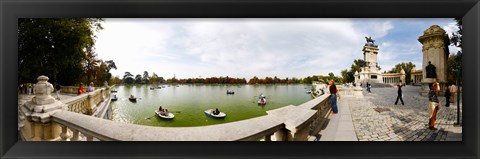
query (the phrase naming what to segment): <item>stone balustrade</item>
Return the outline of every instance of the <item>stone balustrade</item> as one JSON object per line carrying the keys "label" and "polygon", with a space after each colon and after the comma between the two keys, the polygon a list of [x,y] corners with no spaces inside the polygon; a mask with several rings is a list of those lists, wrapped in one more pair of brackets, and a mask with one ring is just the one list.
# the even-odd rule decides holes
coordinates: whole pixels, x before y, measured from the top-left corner
{"label": "stone balustrade", "polygon": [[[297,106],[292,105],[273,110],[267,111],[267,115],[245,120],[234,122],[209,126],[187,127],[159,127],[139,125],[117,122],[94,117],[68,111],[59,111],[52,115],[52,122],[62,127],[61,139],[67,141],[74,141],[85,140],[90,141],[94,140],[107,141],[255,141],[264,138],[265,141],[272,141],[272,135],[276,141],[306,141],[309,135],[315,134],[319,132],[330,111],[330,107],[328,99],[329,95],[323,95]],[[81,138],[82,134],[86,139]]]}
{"label": "stone balustrade", "polygon": [[[92,92],[85,93],[78,96],[62,100],[63,103],[67,105],[67,110],[73,112],[80,113],[88,115],[92,115],[97,109],[100,103],[110,98],[110,89],[105,87],[106,88],[102,88],[95,90]],[[70,87],[72,86],[68,86],[66,87]]]}
{"label": "stone balustrade", "polygon": [[98,118],[98,115],[105,114],[109,111],[109,103],[110,91],[108,87],[98,89],[94,91],[61,101],[55,100],[50,94],[54,87],[48,81],[48,77],[40,76],[36,96],[30,101],[19,107],[19,129],[23,140],[30,141],[56,141],[60,140],[67,141],[92,141],[96,140],[107,141],[254,141],[262,139],[266,141],[272,141],[272,135],[275,141],[307,141],[309,136],[318,133],[323,125],[330,111],[330,107],[327,93],[314,99],[297,106],[290,105],[278,109],[267,111],[267,115],[245,120],[234,122],[209,126],[189,127],[159,127],[138,125],[107,120],[102,117]]}

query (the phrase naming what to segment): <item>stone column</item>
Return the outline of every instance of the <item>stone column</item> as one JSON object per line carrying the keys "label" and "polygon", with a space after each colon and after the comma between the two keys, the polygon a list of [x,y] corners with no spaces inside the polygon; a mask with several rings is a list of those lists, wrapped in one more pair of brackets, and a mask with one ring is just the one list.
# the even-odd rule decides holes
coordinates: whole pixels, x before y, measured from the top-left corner
{"label": "stone column", "polygon": [[[51,122],[51,115],[58,111],[60,111],[66,106],[62,103],[50,95],[54,90],[53,85],[48,82],[48,77],[44,76],[40,76],[37,78],[38,82],[35,86],[35,96],[31,100],[20,106],[19,112],[25,120],[21,122],[27,122],[30,126],[29,128],[23,127],[20,130],[24,136],[27,141],[45,141],[60,140],[60,134],[62,131],[60,125]],[[29,132],[22,132],[27,131]]]}
{"label": "stone column", "polygon": [[280,129],[280,130],[274,133],[274,134],[276,141],[287,141],[288,139],[287,134],[287,130],[285,129]]}
{"label": "stone column", "polygon": [[[449,51],[448,49],[449,41],[448,35],[446,33],[442,28],[437,25],[433,25],[425,30],[423,35],[418,38],[418,41],[423,45],[422,50],[423,54],[422,71],[423,69],[422,76],[423,74],[422,85],[422,89],[419,93],[423,96],[427,96],[429,90],[428,86],[430,83],[437,82],[442,85],[446,82],[447,62]],[[429,61],[436,67],[436,78],[427,78],[426,73],[425,67],[427,66]]]}

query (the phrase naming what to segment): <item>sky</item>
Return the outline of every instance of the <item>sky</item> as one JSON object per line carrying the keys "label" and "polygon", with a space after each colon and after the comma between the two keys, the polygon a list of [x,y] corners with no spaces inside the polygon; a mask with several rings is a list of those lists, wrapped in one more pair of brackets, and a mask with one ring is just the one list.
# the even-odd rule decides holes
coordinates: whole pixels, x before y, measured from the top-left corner
{"label": "sky", "polygon": [[[287,19],[158,19],[149,18],[145,19],[134,18],[128,19],[106,18],[102,25],[104,29],[95,33],[96,37],[95,51],[101,60],[113,60],[116,64],[118,70],[111,70],[112,75],[122,77],[127,71],[135,75],[148,71],[149,75],[156,74],[167,79],[175,76],[179,78],[231,77],[251,79],[254,75],[260,78],[276,76],[280,78],[293,77],[302,78],[314,75],[326,75],[332,71],[336,76],[341,76],[341,70],[349,69],[354,59],[363,59],[362,49],[366,41],[364,36],[371,36],[379,47],[378,62],[383,71],[389,70],[399,63],[404,62],[413,62],[417,69],[421,69],[422,53],[422,44],[417,40],[430,25],[438,25],[447,31],[449,35],[457,30],[456,23],[452,18],[408,19],[373,19],[369,18],[353,19],[329,19],[325,18]],[[450,53],[455,53],[460,49],[454,46],[449,47]]]}

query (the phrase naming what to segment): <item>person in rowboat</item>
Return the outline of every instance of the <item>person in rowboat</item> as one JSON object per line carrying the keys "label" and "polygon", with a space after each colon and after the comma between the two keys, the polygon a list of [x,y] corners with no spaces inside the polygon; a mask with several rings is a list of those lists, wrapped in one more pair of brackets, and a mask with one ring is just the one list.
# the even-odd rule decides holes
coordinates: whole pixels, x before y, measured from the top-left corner
{"label": "person in rowboat", "polygon": [[164,116],[168,116],[169,114],[168,109],[165,109],[165,111],[163,113]]}
{"label": "person in rowboat", "polygon": [[218,115],[220,112],[217,107],[212,113],[215,115]]}
{"label": "person in rowboat", "polygon": [[258,97],[258,99],[266,98],[265,97],[262,92]]}
{"label": "person in rowboat", "polygon": [[161,105],[158,110],[161,114],[163,111],[163,109]]}

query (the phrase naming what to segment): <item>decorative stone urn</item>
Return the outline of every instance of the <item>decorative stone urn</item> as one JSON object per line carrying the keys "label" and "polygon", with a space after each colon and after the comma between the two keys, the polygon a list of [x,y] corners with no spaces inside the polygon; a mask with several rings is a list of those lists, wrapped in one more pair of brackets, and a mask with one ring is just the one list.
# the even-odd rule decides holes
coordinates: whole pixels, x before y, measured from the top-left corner
{"label": "decorative stone urn", "polygon": [[32,102],[39,105],[54,103],[55,102],[55,98],[51,96],[51,94],[54,90],[54,88],[52,84],[48,82],[48,77],[42,75],[37,78],[38,81],[34,88],[35,90],[35,96],[36,97],[32,98]]}
{"label": "decorative stone urn", "polygon": [[25,140],[30,141],[42,141],[55,140],[59,139],[59,134],[61,133],[61,129],[59,125],[51,122],[51,115],[55,113],[62,110],[66,105],[56,99],[50,95],[54,89],[52,84],[48,82],[48,77],[42,75],[37,78],[38,81],[34,88],[35,90],[35,97],[32,98],[32,100],[27,102],[19,107],[19,121],[22,124],[19,124],[19,128],[22,133]]}

